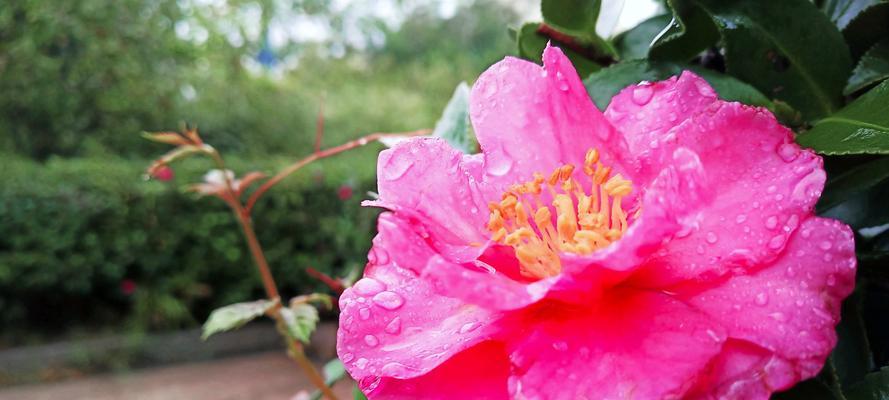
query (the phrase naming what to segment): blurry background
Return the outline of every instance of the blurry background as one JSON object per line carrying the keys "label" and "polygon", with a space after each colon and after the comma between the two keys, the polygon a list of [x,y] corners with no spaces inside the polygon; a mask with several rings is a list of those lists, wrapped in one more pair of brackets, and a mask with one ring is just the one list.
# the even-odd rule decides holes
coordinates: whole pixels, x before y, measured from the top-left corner
{"label": "blurry background", "polygon": [[[369,132],[404,131],[432,127],[458,81],[472,82],[486,67],[515,50],[506,28],[540,14],[538,1],[300,0],[4,0],[0,6],[0,287],[0,385],[53,381],[95,372],[118,371],[170,362],[202,360],[240,352],[279,348],[276,336],[247,330],[241,338],[196,345],[196,329],[216,306],[263,297],[260,283],[231,214],[217,199],[197,199],[183,190],[211,166],[208,160],[194,159],[174,166],[175,178],[166,183],[141,179],[148,161],[168,148],[140,139],[141,131],[177,130],[182,122],[197,124],[205,140],[221,150],[235,171],[274,171],[312,151],[316,116],[323,97],[325,124],[324,146],[335,145]],[[304,272],[308,265],[335,276],[364,265],[377,211],[359,208],[359,203],[374,186],[376,147],[372,146],[309,167],[270,192],[257,206],[255,224],[285,298],[324,287]],[[602,9],[607,29],[620,30],[654,13],[656,6],[650,1],[617,2]]]}

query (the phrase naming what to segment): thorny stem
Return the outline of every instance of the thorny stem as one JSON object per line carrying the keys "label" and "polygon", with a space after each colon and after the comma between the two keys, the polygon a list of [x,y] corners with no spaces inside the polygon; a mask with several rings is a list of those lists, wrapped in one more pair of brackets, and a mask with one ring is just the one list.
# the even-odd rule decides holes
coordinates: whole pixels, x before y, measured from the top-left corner
{"label": "thorny stem", "polygon": [[277,330],[284,337],[288,347],[288,354],[302,369],[311,382],[330,400],[338,400],[331,388],[327,386],[322,376],[306,356],[303,345],[291,337],[287,332],[286,324],[280,312],[281,302],[277,287],[265,256],[251,223],[249,211],[243,207],[236,195],[231,180],[226,173],[224,162],[220,154],[214,150],[210,150],[209,153],[223,174],[229,196],[234,201],[228,202],[240,224],[249,248],[261,276],[266,294],[269,299],[276,302],[276,306],[269,311],[269,315],[275,320]]}
{"label": "thorny stem", "polygon": [[367,144],[381,139],[425,135],[431,133],[431,129],[424,129],[415,131],[400,133],[376,133],[370,134],[335,147],[317,151],[283,169],[274,176],[265,182],[251,194],[246,204],[246,212],[249,214],[255,204],[262,195],[272,187],[291,174],[314,161],[332,156]]}

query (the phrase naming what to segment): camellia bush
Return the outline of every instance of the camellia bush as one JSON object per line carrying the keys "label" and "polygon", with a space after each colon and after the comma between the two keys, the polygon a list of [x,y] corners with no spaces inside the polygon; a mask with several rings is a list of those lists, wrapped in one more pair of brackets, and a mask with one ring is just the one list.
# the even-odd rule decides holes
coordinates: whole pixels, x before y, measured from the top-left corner
{"label": "camellia bush", "polygon": [[[612,38],[596,34],[599,1],[542,0],[542,20],[513,29],[520,58],[507,57],[484,72],[472,86],[459,85],[434,130],[399,134],[376,134],[310,155],[270,178],[258,173],[236,174],[226,169],[221,155],[195,132],[150,134],[148,138],[176,146],[148,169],[152,177],[166,179],[172,161],[195,154],[210,156],[218,165],[194,190],[223,199],[239,221],[269,298],[218,309],[205,324],[206,335],[237,327],[264,313],[275,320],[293,356],[325,397],[336,398],[329,386],[347,373],[357,382],[356,398],[547,399],[889,399],[889,337],[886,262],[889,258],[889,184],[889,1],[669,0],[664,13]],[[318,318],[314,305],[333,301],[324,294],[308,294],[282,302],[249,215],[263,193],[305,164],[377,140],[391,147],[379,155],[377,194],[363,204],[383,209],[363,277],[356,281],[315,274],[339,295],[338,356],[321,375],[306,359],[302,347]]]}

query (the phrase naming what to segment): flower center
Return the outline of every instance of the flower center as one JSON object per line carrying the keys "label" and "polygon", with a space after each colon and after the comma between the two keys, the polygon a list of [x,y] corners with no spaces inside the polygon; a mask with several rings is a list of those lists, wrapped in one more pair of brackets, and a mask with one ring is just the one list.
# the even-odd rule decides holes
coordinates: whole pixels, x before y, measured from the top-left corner
{"label": "flower center", "polygon": [[[539,173],[535,173],[532,180],[513,185],[507,189],[499,203],[493,202],[489,204],[490,216],[487,229],[492,232],[492,241],[514,247],[522,276],[539,279],[555,275],[561,271],[559,252],[587,254],[607,246],[621,237],[627,228],[627,216],[621,205],[622,199],[632,191],[632,183],[619,175],[609,177],[612,167],[605,167],[599,161],[599,152],[592,148],[586,153],[583,172],[591,181],[589,192],[572,175],[575,169],[574,165],[568,164],[555,169],[548,179]],[[540,198],[545,189],[550,195],[551,205],[544,204]]]}

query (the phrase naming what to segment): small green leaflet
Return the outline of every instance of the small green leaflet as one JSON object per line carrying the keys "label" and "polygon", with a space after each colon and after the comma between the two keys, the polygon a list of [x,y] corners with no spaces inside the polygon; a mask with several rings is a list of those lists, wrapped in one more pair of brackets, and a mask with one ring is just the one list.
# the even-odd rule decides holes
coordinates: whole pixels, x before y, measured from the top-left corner
{"label": "small green leaflet", "polygon": [[219,308],[213,311],[203,326],[202,340],[205,340],[214,334],[239,328],[248,322],[262,315],[278,303],[270,300],[257,300],[257,301],[238,303]]}
{"label": "small green leaflet", "polygon": [[466,82],[461,82],[456,88],[451,98],[445,108],[440,119],[436,123],[432,136],[442,138],[448,142],[451,146],[467,154],[471,154],[477,152],[477,144],[470,130],[469,111],[469,99],[470,89]]}
{"label": "small green leaflet", "polygon": [[294,305],[280,309],[281,316],[285,322],[288,335],[295,339],[308,344],[311,335],[314,331],[319,320],[319,315],[317,309],[312,305],[303,303]]}
{"label": "small green leaflet", "polygon": [[844,95],[850,95],[869,86],[889,78],[889,38],[886,38],[876,44],[864,54],[852,74],[844,91]]}

